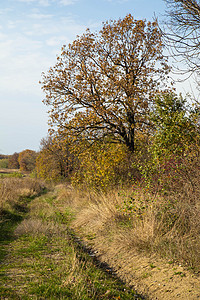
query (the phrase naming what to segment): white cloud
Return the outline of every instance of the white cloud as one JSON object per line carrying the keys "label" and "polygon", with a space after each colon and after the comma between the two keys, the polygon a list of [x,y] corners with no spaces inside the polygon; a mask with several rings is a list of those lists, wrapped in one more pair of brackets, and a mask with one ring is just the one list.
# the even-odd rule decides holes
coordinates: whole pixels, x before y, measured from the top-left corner
{"label": "white cloud", "polygon": [[39,0],[39,4],[43,6],[49,6],[50,4],[49,0]]}
{"label": "white cloud", "polygon": [[36,13],[32,13],[34,14],[30,14],[29,17],[33,19],[41,20],[48,19],[52,18],[54,16],[51,14],[46,14]]}
{"label": "white cloud", "polygon": [[7,28],[10,29],[15,29],[22,24],[23,24],[23,21],[21,20],[8,20],[7,23]]}
{"label": "white cloud", "polygon": [[19,0],[17,1],[29,4],[34,3],[34,2],[39,5],[44,6],[49,6],[50,5],[50,1],[48,0]]}
{"label": "white cloud", "polygon": [[70,42],[74,39],[77,34],[81,34],[86,28],[78,24],[70,17],[56,18],[51,18],[39,18],[33,19],[28,23],[26,25],[22,22],[18,28],[11,33],[5,34],[4,32],[0,33],[0,66],[1,64],[0,75],[1,79],[0,84],[0,88],[1,92],[9,91],[13,94],[21,93],[24,94],[30,92],[34,95],[41,95],[40,86],[39,88],[38,81],[40,80],[42,71],[45,71],[56,62],[56,55],[60,53],[61,46]]}
{"label": "white cloud", "polygon": [[[85,30],[86,26],[82,26],[82,25],[78,23],[70,17],[61,17],[58,19],[53,16],[50,18],[51,17],[31,19],[31,23],[25,27],[24,28],[23,34],[24,34],[28,37],[33,38],[38,40],[39,39],[43,41],[47,41],[51,39],[56,39],[56,35],[59,42],[60,38],[60,36],[62,41],[64,37],[67,40],[75,39],[76,35],[81,33]],[[55,44],[51,44],[52,46]]]}
{"label": "white cloud", "polygon": [[57,2],[59,4],[63,6],[66,6],[71,5],[77,2],[77,0],[18,0],[19,2],[23,2],[28,4],[33,3],[43,6],[50,6],[52,4]]}
{"label": "white cloud", "polygon": [[1,66],[1,70],[2,70],[4,65],[6,61],[6,59],[10,59],[8,58],[12,57],[11,52],[12,45],[12,41],[10,40],[6,40],[7,36],[5,34],[4,37],[2,41],[0,43],[0,63],[2,64]]}
{"label": "white cloud", "polygon": [[130,1],[128,0],[106,0],[104,1],[111,2],[115,2],[120,4]]}
{"label": "white cloud", "polygon": [[3,9],[0,9],[0,15],[4,15],[5,14],[13,11],[13,9],[11,8],[7,8]]}
{"label": "white cloud", "polygon": [[42,45],[41,41],[35,42],[27,39],[27,38],[18,36],[16,39],[8,40],[0,43],[0,63],[1,67],[0,74],[1,79],[0,84],[0,90],[3,92],[9,91],[14,94],[19,92],[24,94],[25,93],[30,92],[34,94],[40,94],[38,83],[42,71],[47,65],[51,63],[50,59],[46,58],[43,52],[40,53]]}
{"label": "white cloud", "polygon": [[0,41],[2,40],[6,40],[5,39],[7,36],[3,33],[0,32]]}
{"label": "white cloud", "polygon": [[56,46],[60,48],[63,44],[67,44],[71,41],[69,40],[67,40],[66,36],[54,36],[46,40],[46,45],[49,46]]}
{"label": "white cloud", "polygon": [[78,1],[76,0],[60,0],[59,2],[60,4],[65,6],[74,4],[74,3]]}

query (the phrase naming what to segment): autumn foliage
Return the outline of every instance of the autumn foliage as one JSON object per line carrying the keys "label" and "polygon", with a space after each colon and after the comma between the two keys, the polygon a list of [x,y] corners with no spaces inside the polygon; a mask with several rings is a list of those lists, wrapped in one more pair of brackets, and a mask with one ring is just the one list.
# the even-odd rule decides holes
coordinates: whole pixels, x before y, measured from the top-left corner
{"label": "autumn foliage", "polygon": [[160,30],[156,22],[149,22],[141,20],[136,20],[129,14],[123,19],[106,22],[98,33],[91,33],[89,29],[72,43],[67,46],[63,46],[61,55],[57,57],[57,62],[43,77],[41,84],[46,96],[44,103],[49,107],[50,125],[50,132],[58,131],[58,133],[78,141],[85,139],[92,142],[106,139],[125,144],[132,153],[135,149],[135,137],[138,131],[148,130],[149,124],[148,116],[155,95],[163,86],[169,70],[166,58],[162,55],[163,47]]}
{"label": "autumn foliage", "polygon": [[58,137],[47,137],[46,139],[42,139],[41,144],[41,150],[36,160],[36,168],[38,176],[39,177],[50,181],[54,180],[55,181],[63,179],[70,179],[72,173],[75,167],[75,158],[71,152],[70,153],[70,148],[69,144],[66,140],[62,140]]}
{"label": "autumn foliage", "polygon": [[34,170],[36,161],[37,154],[36,152],[32,150],[27,149],[19,153],[18,162],[19,162],[20,170],[23,171],[29,171],[29,172]]}
{"label": "autumn foliage", "polygon": [[166,172],[165,167],[174,161],[176,166],[179,157],[183,158],[190,153],[195,156],[199,149],[199,108],[196,102],[189,104],[188,99],[176,94],[175,89],[169,84],[168,79],[170,68],[163,53],[164,46],[162,40],[162,34],[156,21],[136,20],[129,14],[123,19],[106,21],[99,32],[93,34],[89,29],[82,35],[77,37],[75,41],[67,46],[63,46],[55,66],[51,67],[47,73],[43,73],[41,84],[46,97],[42,102],[49,107],[49,139],[42,148],[37,160],[37,171],[40,177],[52,179],[67,178],[73,183],[104,188],[123,182],[130,182],[141,181],[148,186],[150,181],[154,182]]}
{"label": "autumn foliage", "polygon": [[19,169],[20,165],[19,167],[19,160],[18,162],[19,154],[20,153],[16,153],[15,151],[15,153],[9,156],[8,161],[8,168],[13,169]]}
{"label": "autumn foliage", "polygon": [[88,187],[97,189],[105,190],[117,184],[124,182],[128,182],[131,177],[131,170],[132,170],[126,147],[120,144],[111,144],[106,142],[104,143],[98,143],[94,144],[90,147],[86,147],[85,151],[79,153],[78,158],[78,167],[73,174],[71,180],[73,185],[84,185]]}

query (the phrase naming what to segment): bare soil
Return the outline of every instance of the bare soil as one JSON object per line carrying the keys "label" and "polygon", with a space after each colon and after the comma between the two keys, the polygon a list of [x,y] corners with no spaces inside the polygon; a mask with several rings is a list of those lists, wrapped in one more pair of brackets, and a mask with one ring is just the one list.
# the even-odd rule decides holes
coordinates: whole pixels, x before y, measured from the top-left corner
{"label": "bare soil", "polygon": [[122,246],[124,245],[119,243],[118,247],[113,247],[112,241],[109,241],[97,235],[95,239],[91,241],[83,237],[84,243],[92,248],[97,257],[101,262],[105,262],[112,268],[119,278],[135,288],[135,290],[145,296],[145,298],[150,299],[166,300],[179,299],[187,300],[200,299],[200,279],[197,274],[193,274],[185,268],[183,266],[154,257],[148,257],[140,253],[135,252]]}

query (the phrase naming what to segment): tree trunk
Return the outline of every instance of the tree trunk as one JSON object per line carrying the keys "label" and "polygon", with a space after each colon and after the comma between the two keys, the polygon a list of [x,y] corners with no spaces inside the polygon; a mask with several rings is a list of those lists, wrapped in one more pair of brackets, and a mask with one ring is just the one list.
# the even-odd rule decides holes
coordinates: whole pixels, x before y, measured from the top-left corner
{"label": "tree trunk", "polygon": [[127,119],[129,126],[127,135],[126,144],[131,152],[134,152],[135,148],[135,124],[134,113],[130,112],[127,112]]}

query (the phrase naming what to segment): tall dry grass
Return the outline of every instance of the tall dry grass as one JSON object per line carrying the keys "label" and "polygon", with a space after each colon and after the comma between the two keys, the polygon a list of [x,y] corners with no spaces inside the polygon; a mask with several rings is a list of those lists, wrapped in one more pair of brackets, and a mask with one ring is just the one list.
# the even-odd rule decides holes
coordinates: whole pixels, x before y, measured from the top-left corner
{"label": "tall dry grass", "polygon": [[13,208],[18,202],[23,201],[24,198],[28,197],[32,197],[40,194],[44,188],[43,184],[36,180],[31,178],[15,178],[9,177],[11,178],[4,178],[0,179],[0,214],[3,210]]}
{"label": "tall dry grass", "polygon": [[180,162],[176,169],[170,170],[173,176],[168,176],[168,181],[164,177],[162,182],[167,182],[167,192],[163,196],[161,201],[155,207],[155,213],[157,224],[155,228],[155,240],[152,247],[153,251],[157,251],[164,256],[168,256],[183,262],[193,269],[200,271],[200,193],[200,162],[199,155],[197,152],[196,155],[186,156],[180,160]]}
{"label": "tall dry grass", "polygon": [[146,255],[153,255],[181,263],[195,271],[200,272],[200,184],[200,172],[199,157],[189,161],[185,159],[185,164],[177,170],[176,177],[166,178],[167,190],[163,193],[153,193],[141,187],[135,185],[130,188],[113,190],[107,193],[99,193],[89,190],[74,190],[70,188],[60,190],[57,200],[59,204],[59,209],[64,211],[66,207],[70,206],[76,213],[76,217],[72,224],[73,228],[94,242],[97,248],[101,243],[101,250],[109,246],[115,249],[123,248],[125,253],[130,249],[146,253]]}

